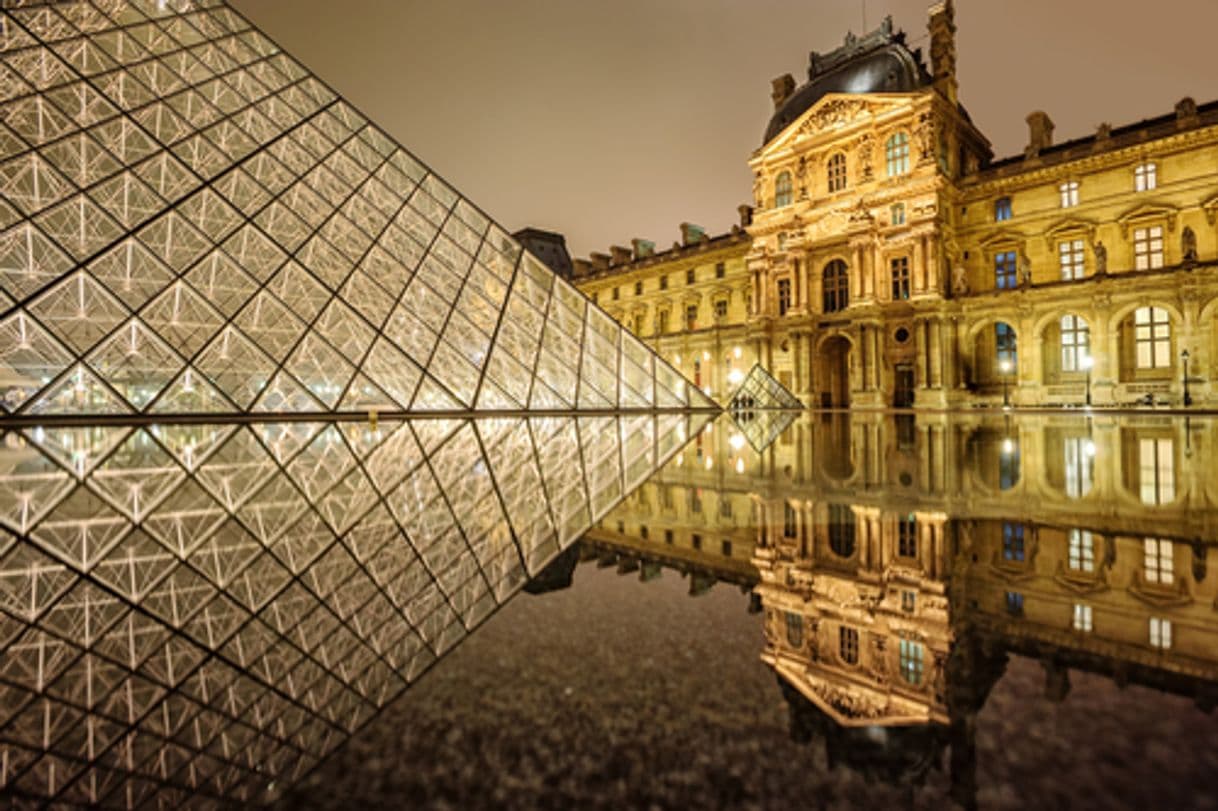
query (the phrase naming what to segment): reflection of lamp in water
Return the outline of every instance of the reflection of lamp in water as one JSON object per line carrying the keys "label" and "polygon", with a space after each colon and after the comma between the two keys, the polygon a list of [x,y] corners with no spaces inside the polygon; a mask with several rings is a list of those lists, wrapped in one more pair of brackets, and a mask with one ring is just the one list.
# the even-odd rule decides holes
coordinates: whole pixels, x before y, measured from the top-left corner
{"label": "reflection of lamp in water", "polygon": [[735,464],[735,470],[737,474],[743,474],[745,469],[744,461],[742,457],[737,457]]}
{"label": "reflection of lamp in water", "polygon": [[734,450],[738,451],[745,445],[745,439],[742,435],[737,433],[732,435],[729,440],[729,443]]}
{"label": "reflection of lamp in water", "polygon": [[1093,365],[1093,360],[1089,353],[1083,356],[1080,360],[1080,364],[1086,373],[1086,386],[1085,403],[1089,408],[1092,404],[1091,379]]}
{"label": "reflection of lamp in water", "polygon": [[1002,443],[1002,454],[1005,456],[1013,455],[1015,446],[1014,440],[1010,437],[1005,437]]}
{"label": "reflection of lamp in water", "polygon": [[1094,441],[1088,438],[1083,445],[1083,452],[1087,457],[1092,458],[1096,455],[1096,447]]}
{"label": "reflection of lamp in water", "polygon": [[743,378],[743,373],[738,369],[732,369],[728,375],[728,381],[733,385],[739,385]]}
{"label": "reflection of lamp in water", "polygon": [[1002,359],[999,364],[1000,371],[1002,375],[1003,387],[1003,404],[1004,408],[1010,408],[1009,391],[1009,375],[1012,369],[1012,362],[1008,359]]}

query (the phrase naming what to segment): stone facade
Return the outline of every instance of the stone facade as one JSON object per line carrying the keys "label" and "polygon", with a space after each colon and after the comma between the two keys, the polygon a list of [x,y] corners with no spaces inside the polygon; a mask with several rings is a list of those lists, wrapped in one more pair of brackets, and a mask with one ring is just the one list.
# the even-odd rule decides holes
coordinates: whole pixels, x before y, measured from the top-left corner
{"label": "stone facade", "polygon": [[[1030,405],[1129,405],[1144,401],[1186,404],[1218,404],[1218,249],[1218,102],[1199,106],[1187,98],[1166,116],[1123,127],[1100,126],[1093,136],[1054,145],[1052,120],[1042,111],[1028,115],[1029,143],[1023,154],[998,161],[956,98],[954,10],[948,1],[930,9],[930,66],[888,25],[827,55],[813,55],[809,84],[797,88],[790,76],[774,81],[775,120],[790,121],[749,158],[754,177],[752,210],[733,234],[684,241],[659,255],[617,250],[595,263],[576,263],[576,283],[623,322],[722,402],[732,394],[731,373],[759,361],[807,404],[817,406],[952,406],[975,403]],[[841,72],[881,57],[905,66],[915,89],[904,92],[840,92]],[[811,103],[796,116],[790,105]],[[829,64],[832,77],[816,74]]]}

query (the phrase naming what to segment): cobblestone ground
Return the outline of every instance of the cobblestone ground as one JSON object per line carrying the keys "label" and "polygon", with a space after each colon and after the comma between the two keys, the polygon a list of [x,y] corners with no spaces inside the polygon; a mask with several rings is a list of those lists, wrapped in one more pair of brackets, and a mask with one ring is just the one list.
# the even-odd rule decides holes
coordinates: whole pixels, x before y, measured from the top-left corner
{"label": "cobblestone ground", "polygon": [[[746,614],[747,597],[722,583],[702,597],[687,597],[687,584],[673,571],[648,584],[585,564],[578,567],[573,589],[541,596],[520,595],[433,669],[420,682],[279,801],[282,809],[420,808],[433,809],[768,809],[949,808],[947,775],[934,771],[923,786],[903,787],[870,782],[847,768],[828,769],[823,745],[797,745],[787,738],[787,711],[773,676],[757,659],[761,643],[759,616]],[[1036,662],[1013,659],[978,720],[978,804],[981,809],[1218,809],[1218,719],[1199,712],[1190,701],[1135,687],[1121,689],[1103,678],[1072,673],[1072,694],[1059,706],[1043,700],[1043,672]]]}

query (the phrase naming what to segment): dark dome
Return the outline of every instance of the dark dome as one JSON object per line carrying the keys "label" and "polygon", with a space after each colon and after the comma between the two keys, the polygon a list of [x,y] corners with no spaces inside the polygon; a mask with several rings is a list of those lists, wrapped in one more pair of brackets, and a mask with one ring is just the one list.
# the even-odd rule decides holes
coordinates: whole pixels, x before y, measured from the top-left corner
{"label": "dark dome", "polygon": [[922,63],[919,52],[912,52],[905,46],[903,33],[891,34],[891,28],[882,27],[861,40],[848,37],[846,44],[835,51],[824,55],[812,53],[809,81],[797,88],[775,111],[765,131],[763,145],[771,140],[828,93],[872,93],[913,91],[930,83],[930,77]]}

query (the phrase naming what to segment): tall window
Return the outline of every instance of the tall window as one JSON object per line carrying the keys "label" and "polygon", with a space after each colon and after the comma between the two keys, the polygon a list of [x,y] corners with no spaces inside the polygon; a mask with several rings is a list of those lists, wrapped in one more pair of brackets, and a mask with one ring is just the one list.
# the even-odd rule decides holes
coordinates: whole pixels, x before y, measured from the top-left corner
{"label": "tall window", "polygon": [[1083,278],[1085,269],[1084,254],[1084,242],[1081,238],[1073,240],[1063,240],[1058,243],[1059,259],[1062,280],[1075,280]]}
{"label": "tall window", "polygon": [[1071,570],[1083,572],[1093,572],[1095,565],[1094,541],[1092,533],[1088,530],[1076,529],[1071,529],[1068,538],[1068,565]]}
{"label": "tall window", "polygon": [[994,210],[994,218],[996,222],[1006,221],[1012,218],[1012,210],[1011,197],[1000,197],[995,201]]}
{"label": "tall window", "polygon": [[666,274],[659,277],[659,290],[668,290],[668,277]]}
{"label": "tall window", "polygon": [[791,283],[790,279],[779,279],[777,282],[777,302],[779,315],[785,315],[791,307]]}
{"label": "tall window", "polygon": [[720,299],[714,302],[714,310],[716,318],[721,319],[726,318],[728,313],[728,303],[726,299]]}
{"label": "tall window", "polygon": [[616,301],[620,299],[620,291],[619,287],[613,287],[612,290],[612,297],[611,295],[612,300]]}
{"label": "tall window", "polygon": [[643,335],[644,329],[644,323],[645,319],[644,315],[636,315],[634,319],[634,334],[639,336]]}
{"label": "tall window", "polygon": [[1061,207],[1066,208],[1079,205],[1079,181],[1070,181],[1061,184],[1059,188]]}
{"label": "tall window", "polygon": [[1152,646],[1161,649],[1170,649],[1172,646],[1172,625],[1171,620],[1153,617],[1149,619],[1149,641]]}
{"label": "tall window", "polygon": [[855,548],[855,519],[853,510],[848,505],[836,504],[830,504],[828,508],[828,531],[830,548],[838,557],[847,558],[853,556]]}
{"label": "tall window", "polygon": [[887,175],[891,177],[908,173],[909,169],[909,159],[910,151],[908,134],[898,131],[887,140],[885,148]]}
{"label": "tall window", "polygon": [[787,611],[785,615],[786,621],[787,641],[791,647],[797,648],[802,647],[803,641],[803,627],[802,616]]}
{"label": "tall window", "polygon": [[657,332],[660,334],[665,334],[668,332],[669,318],[669,313],[666,309],[658,313],[658,319]]}
{"label": "tall window", "polygon": [[797,512],[789,502],[784,502],[784,527],[783,534],[785,538],[792,539],[797,537]]}
{"label": "tall window", "polygon": [[1175,499],[1174,484],[1174,464],[1173,441],[1169,438],[1144,438],[1139,441],[1139,472],[1140,494],[1142,502],[1146,504],[1159,504],[1170,503]]}
{"label": "tall window", "polygon": [[1171,541],[1166,539],[1146,538],[1144,542],[1144,571],[1146,582],[1164,585],[1170,585],[1174,582],[1173,545]]}
{"label": "tall window", "polygon": [[890,263],[892,282],[892,300],[908,300],[910,296],[910,270],[908,257],[898,257],[892,259]]}
{"label": "tall window", "polygon": [[1016,255],[1015,250],[995,253],[995,283],[997,289],[1013,289],[1017,287]]}
{"label": "tall window", "polygon": [[1084,371],[1085,367],[1084,359],[1089,357],[1089,326],[1081,317],[1074,315],[1066,315],[1061,318],[1060,323],[1061,367],[1064,372]]}
{"label": "tall window", "polygon": [[688,305],[685,312],[686,316],[686,330],[692,331],[697,328],[697,323],[698,309],[697,305]]}
{"label": "tall window", "polygon": [[1143,307],[1137,309],[1134,315],[1136,358],[1136,367],[1140,369],[1154,369],[1171,367],[1170,316],[1166,310],[1158,307]]}
{"label": "tall window", "polygon": [[715,279],[721,279],[725,277],[725,262],[717,262],[715,266]]}
{"label": "tall window", "polygon": [[1079,498],[1086,495],[1090,490],[1093,482],[1094,456],[1092,441],[1085,437],[1067,437],[1063,441],[1066,495],[1071,498]]}
{"label": "tall window", "polygon": [[840,153],[836,153],[827,161],[827,186],[830,193],[839,191],[845,189],[847,185],[846,164],[846,159],[844,154]]}
{"label": "tall window", "polygon": [[696,269],[692,268],[688,268],[686,272],[686,284],[692,285],[696,283]]}
{"label": "tall window", "polygon": [[1023,524],[1003,522],[1003,556],[1004,560],[1015,562],[1025,562],[1025,529]]}
{"label": "tall window", "polygon": [[1005,362],[1013,370],[1017,368],[1017,346],[1016,335],[1013,328],[1004,322],[998,322],[995,326],[996,359],[1000,370]]}
{"label": "tall window", "polygon": [[1135,264],[1135,270],[1157,269],[1164,266],[1163,227],[1155,225],[1143,228],[1136,228],[1133,233]]}
{"label": "tall window", "polygon": [[639,296],[643,294],[643,283],[641,280],[635,282],[634,287],[634,295]]}
{"label": "tall window", "polygon": [[894,203],[890,209],[890,221],[892,226],[897,226],[904,225],[906,221],[905,211],[905,207],[903,203]]}
{"label": "tall window", "polygon": [[1093,620],[1092,607],[1084,604],[1075,604],[1073,614],[1073,628],[1078,631],[1089,632],[1093,631]]}
{"label": "tall window", "polygon": [[1157,189],[1157,168],[1154,162],[1149,162],[1138,165],[1135,169],[1135,191],[1140,192]]}
{"label": "tall window", "polygon": [[1019,616],[1023,614],[1024,604],[1024,595],[1019,592],[1006,591],[1005,594],[1006,606],[1007,612],[1013,615]]}
{"label": "tall window", "polygon": [[1003,491],[1011,489],[1018,483],[1020,476],[1020,452],[1018,442],[1009,438],[1004,441],[999,458],[999,489]]}
{"label": "tall window", "polygon": [[848,271],[845,261],[836,259],[827,264],[824,268],[822,276],[823,286],[823,309],[825,313],[832,313],[845,309],[848,303],[849,295],[849,286]]}
{"label": "tall window", "polygon": [[908,514],[897,519],[898,539],[898,554],[903,557],[916,558],[918,553],[916,517],[912,514]]}
{"label": "tall window", "polygon": [[902,639],[899,644],[899,665],[902,678],[911,685],[917,686],[921,684],[923,673],[923,644],[912,640]]}
{"label": "tall window", "polygon": [[839,627],[839,650],[842,661],[848,664],[853,665],[858,663],[859,649],[859,635],[856,629],[843,626]]}
{"label": "tall window", "polygon": [[784,171],[778,174],[775,183],[775,208],[781,208],[790,205],[793,199],[792,178],[790,172]]}

